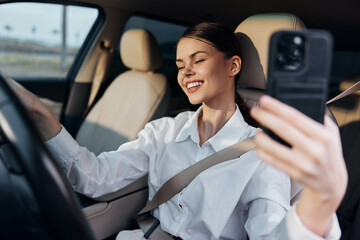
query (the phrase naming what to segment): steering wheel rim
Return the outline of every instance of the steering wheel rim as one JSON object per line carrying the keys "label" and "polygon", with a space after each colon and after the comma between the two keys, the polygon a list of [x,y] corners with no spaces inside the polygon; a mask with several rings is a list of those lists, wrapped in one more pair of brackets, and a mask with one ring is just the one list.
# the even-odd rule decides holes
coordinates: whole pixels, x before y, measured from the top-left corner
{"label": "steering wheel rim", "polygon": [[[38,207],[34,212],[32,221],[40,221],[43,230],[38,230],[46,235],[45,239],[95,239],[94,235],[81,210],[72,188],[60,166],[56,162],[42,141],[37,131],[34,127],[24,107],[10,85],[0,72],[0,134],[14,156],[10,161],[2,159],[6,167],[9,174],[22,174],[30,189],[26,189],[33,193],[36,202],[30,204]],[[33,229],[21,229],[22,226],[17,226],[19,231],[15,234],[22,234],[28,238]],[[10,188],[3,192],[12,192]],[[0,215],[3,210],[5,208],[0,208]],[[13,222],[18,225],[18,220]],[[2,204],[7,204],[2,200]]]}

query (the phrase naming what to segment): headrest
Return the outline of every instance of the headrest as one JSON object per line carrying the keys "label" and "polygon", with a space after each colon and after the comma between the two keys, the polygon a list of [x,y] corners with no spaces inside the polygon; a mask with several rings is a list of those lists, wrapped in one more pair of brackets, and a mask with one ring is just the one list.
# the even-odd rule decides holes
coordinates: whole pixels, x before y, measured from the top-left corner
{"label": "headrest", "polygon": [[155,70],[162,65],[162,57],[160,49],[153,35],[149,31],[142,29],[132,29],[125,32],[122,37],[120,44],[120,54],[123,62],[125,66],[133,70],[151,72]]}
{"label": "headrest", "polygon": [[277,31],[286,29],[293,30],[305,29],[305,26],[301,20],[292,14],[278,13],[273,14],[262,14],[254,15],[249,17],[239,24],[235,31],[240,43],[242,51],[242,69],[240,74],[239,85],[247,87],[262,89],[266,89],[266,81],[268,62],[269,41],[272,34]]}

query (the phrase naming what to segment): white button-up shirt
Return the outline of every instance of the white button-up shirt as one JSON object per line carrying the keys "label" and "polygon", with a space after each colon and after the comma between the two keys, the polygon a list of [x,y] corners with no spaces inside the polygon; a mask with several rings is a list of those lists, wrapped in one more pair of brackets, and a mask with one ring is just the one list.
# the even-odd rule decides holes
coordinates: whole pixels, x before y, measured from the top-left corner
{"label": "white button-up shirt", "polygon": [[[170,200],[162,204],[153,211],[153,215],[159,219],[163,230],[185,239],[207,240],[212,239],[246,239],[246,233],[252,239],[322,239],[308,231],[302,224],[294,209],[290,207],[290,180],[287,175],[263,162],[256,155],[255,150],[251,150],[239,158],[216,165],[202,172],[184,189]],[[166,181],[181,171],[206,157],[235,143],[254,135],[257,129],[246,124],[238,108],[234,114],[218,132],[200,147],[197,121],[201,108],[196,112],[185,112],[180,114],[175,118],[164,118],[148,123],[135,140],[124,144],[115,151],[102,153],[97,157],[86,149],[79,146],[71,136],[64,129],[55,137],[46,143],[65,170],[75,190],[91,197],[96,197],[116,191],[148,173],[149,199],[152,199],[155,194]],[[335,216],[325,239],[339,239],[340,231]]]}

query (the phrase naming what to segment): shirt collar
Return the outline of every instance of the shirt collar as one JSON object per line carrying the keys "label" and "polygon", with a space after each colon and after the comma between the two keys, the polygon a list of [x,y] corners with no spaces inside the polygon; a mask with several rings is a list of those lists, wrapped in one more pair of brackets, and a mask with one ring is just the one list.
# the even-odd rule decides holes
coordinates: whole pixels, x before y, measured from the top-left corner
{"label": "shirt collar", "polygon": [[[249,135],[251,131],[251,127],[245,122],[243,117],[237,105],[236,106],[236,110],[233,115],[217,133],[212,137],[208,141],[216,152],[221,150],[241,140],[246,139]],[[199,143],[198,124],[197,120],[202,108],[201,106],[188,120],[180,131],[175,141],[178,142],[184,141],[189,135],[195,143]]]}
{"label": "shirt collar", "polygon": [[192,140],[196,143],[199,143],[199,139],[198,128],[198,122],[197,120],[199,115],[202,111],[202,106],[200,106],[196,112],[192,115],[184,125],[180,131],[178,135],[175,140],[175,142],[180,142],[186,140],[186,138],[190,136]]}

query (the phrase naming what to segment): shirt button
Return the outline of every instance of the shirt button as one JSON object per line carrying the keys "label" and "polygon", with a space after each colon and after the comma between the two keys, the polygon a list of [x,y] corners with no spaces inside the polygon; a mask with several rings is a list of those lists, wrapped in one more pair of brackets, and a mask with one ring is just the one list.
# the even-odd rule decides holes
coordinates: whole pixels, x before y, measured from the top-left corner
{"label": "shirt button", "polygon": [[179,205],[179,206],[182,210],[182,205],[180,204]]}

